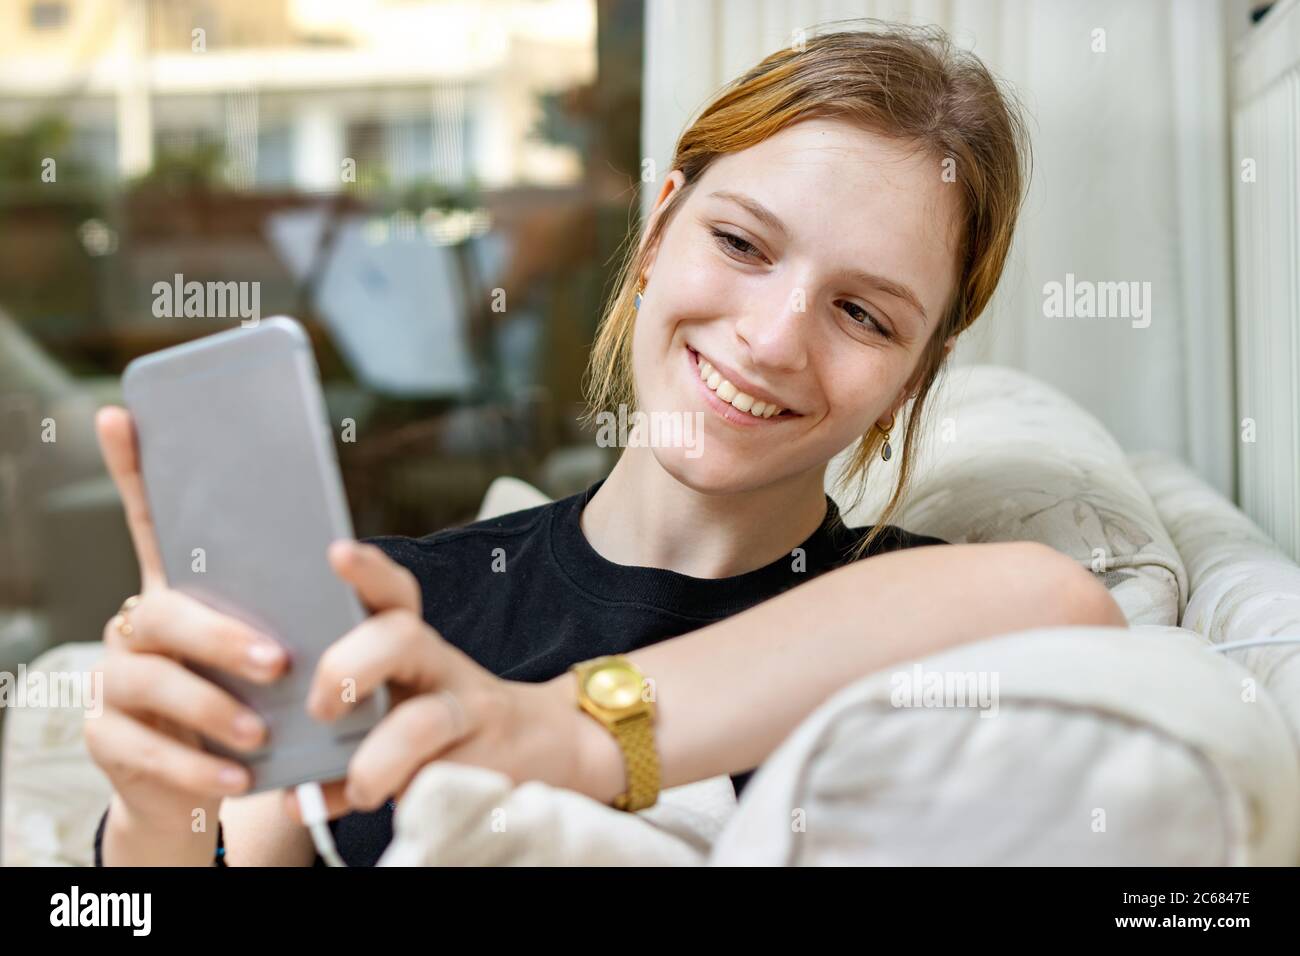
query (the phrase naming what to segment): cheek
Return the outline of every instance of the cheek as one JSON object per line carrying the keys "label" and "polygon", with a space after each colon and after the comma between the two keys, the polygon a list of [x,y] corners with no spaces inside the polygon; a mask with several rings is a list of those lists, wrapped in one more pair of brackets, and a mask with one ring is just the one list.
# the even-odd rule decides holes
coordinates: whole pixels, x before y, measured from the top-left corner
{"label": "cheek", "polygon": [[657,389],[661,381],[675,385],[676,370],[664,360],[679,347],[682,333],[686,327],[697,326],[716,320],[726,321],[732,318],[743,291],[737,270],[729,268],[707,244],[672,237],[666,240],[658,255],[642,309],[636,318],[633,336],[633,367],[639,389]]}
{"label": "cheek", "polygon": [[656,315],[671,325],[683,321],[728,317],[743,289],[744,275],[724,260],[707,235],[695,235],[693,231],[663,248],[651,280],[655,284]]}
{"label": "cheek", "polygon": [[879,352],[854,355],[854,360],[838,362],[832,359],[824,366],[822,381],[830,410],[829,422],[837,433],[850,436],[864,434],[891,403],[901,387],[907,372],[904,355]]}

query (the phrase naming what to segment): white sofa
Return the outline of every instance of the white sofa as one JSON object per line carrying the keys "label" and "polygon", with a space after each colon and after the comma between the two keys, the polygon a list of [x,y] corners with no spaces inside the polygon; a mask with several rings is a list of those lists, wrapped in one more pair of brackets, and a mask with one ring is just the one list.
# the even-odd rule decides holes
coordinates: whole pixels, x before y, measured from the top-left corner
{"label": "white sofa", "polygon": [[[400,806],[386,864],[998,864],[1295,865],[1300,850],[1300,644],[1267,644],[1218,653],[1229,642],[1300,634],[1300,570],[1237,510],[1181,464],[1157,453],[1126,456],[1100,424],[1051,388],[1009,368],[973,367],[950,372],[937,393],[907,508],[897,524],[952,541],[1041,540],[1072,556],[1101,576],[1129,618],[1128,630],[1080,628],[1021,632],[911,661],[848,686],[806,719],[756,774],[739,805],[725,776],[668,791],[655,808],[630,816],[539,783],[518,786],[490,771],[439,763],[426,767]],[[28,709],[8,714],[4,750],[4,862],[85,864],[95,823],[108,795],[105,782],[83,754],[78,713]],[[954,706],[949,699],[900,707],[899,691],[910,681],[953,681],[963,677],[997,691],[981,706]],[[546,499],[523,483],[503,478],[488,492],[481,515],[500,514]],[[849,524],[869,524],[887,492],[881,470],[857,504],[841,496]],[[93,643],[56,647],[33,666],[81,670],[98,651]]]}

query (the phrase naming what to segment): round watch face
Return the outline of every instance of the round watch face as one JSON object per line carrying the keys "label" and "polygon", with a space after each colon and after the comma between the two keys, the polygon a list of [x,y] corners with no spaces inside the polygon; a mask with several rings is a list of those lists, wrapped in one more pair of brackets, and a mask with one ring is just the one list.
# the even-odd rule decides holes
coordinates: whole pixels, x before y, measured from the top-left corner
{"label": "round watch face", "polygon": [[588,675],[585,685],[585,690],[589,698],[600,707],[617,710],[633,706],[641,700],[641,675],[630,667],[618,664],[611,664],[601,667]]}

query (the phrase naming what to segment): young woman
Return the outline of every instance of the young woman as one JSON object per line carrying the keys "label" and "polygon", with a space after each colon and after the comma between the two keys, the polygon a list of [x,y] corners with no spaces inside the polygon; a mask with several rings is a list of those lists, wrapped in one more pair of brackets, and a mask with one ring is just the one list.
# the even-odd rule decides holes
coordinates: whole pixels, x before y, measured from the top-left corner
{"label": "young woman", "polygon": [[[726,88],[684,134],[640,243],[632,250],[592,351],[591,405],[704,416],[699,448],[627,447],[607,479],[569,500],[420,538],[385,537],[368,544],[336,541],[327,557],[374,614],[322,658],[307,707],[318,720],[334,720],[350,708],[338,688],[352,680],[360,697],[387,681],[396,705],[356,751],[346,779],[326,787],[339,851],[350,864],[374,863],[390,840],[393,802],[425,764],[441,759],[498,769],[517,781],[540,780],[635,810],[663,788],[729,772],[741,792],[747,777],[799,722],[836,690],[872,672],[958,644],[1038,625],[1124,625],[1120,611],[1091,573],[1048,547],[1027,543],[943,546],[888,524],[904,491],[925,399],[956,338],[984,309],[1004,267],[1027,167],[1022,125],[983,65],[931,32],[830,33],[771,56]],[[219,820],[228,864],[309,864],[318,859],[292,799],[281,792],[246,797],[247,771],[198,748],[198,731],[251,750],[267,733],[256,715],[179,662],[202,662],[263,683],[279,679],[287,663],[275,641],[166,587],[136,461],[131,421],[123,409],[105,408],[97,420],[104,455],[122,497],[142,570],[143,593],[105,627],[106,713],[85,725],[89,749],[115,788],[99,839],[104,864],[212,864],[219,833],[191,831],[195,808]],[[848,530],[823,488],[829,460],[856,441],[851,473],[860,480],[869,466],[895,470],[893,495],[879,524]],[[603,655],[627,655],[597,668],[612,687],[629,674],[653,684],[658,714],[638,740],[614,732],[578,702],[601,704],[598,688],[569,669]],[[894,417],[911,403],[900,455],[890,455]]]}

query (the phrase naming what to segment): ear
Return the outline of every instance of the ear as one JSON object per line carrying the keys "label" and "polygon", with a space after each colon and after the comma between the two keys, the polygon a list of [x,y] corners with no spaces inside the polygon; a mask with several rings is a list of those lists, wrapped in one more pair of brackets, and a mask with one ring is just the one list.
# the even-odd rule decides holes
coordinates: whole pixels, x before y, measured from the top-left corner
{"label": "ear", "polygon": [[[920,386],[920,379],[923,371],[918,367],[912,378],[901,392],[891,407],[885,421],[896,420],[897,415],[903,405],[913,398]],[[944,351],[943,360],[947,359],[955,346],[956,336],[954,335],[948,338],[944,344]],[[877,425],[883,431],[884,422],[877,421]]]}
{"label": "ear", "polygon": [[[640,241],[640,247],[643,251],[648,239],[667,207],[668,200],[685,186],[685,177],[683,172],[679,170],[673,170],[666,178],[660,191],[642,234]],[[648,281],[653,268],[657,247],[648,260],[645,270],[644,277]]]}

